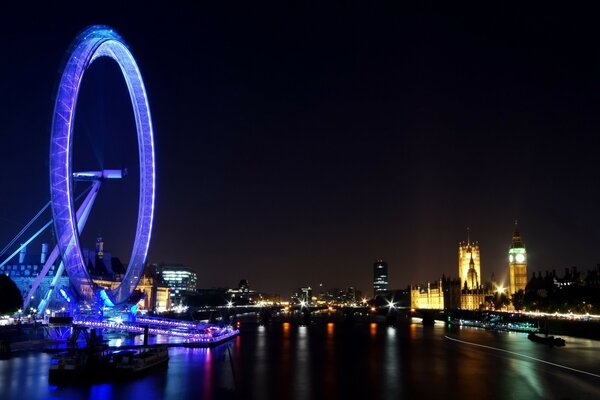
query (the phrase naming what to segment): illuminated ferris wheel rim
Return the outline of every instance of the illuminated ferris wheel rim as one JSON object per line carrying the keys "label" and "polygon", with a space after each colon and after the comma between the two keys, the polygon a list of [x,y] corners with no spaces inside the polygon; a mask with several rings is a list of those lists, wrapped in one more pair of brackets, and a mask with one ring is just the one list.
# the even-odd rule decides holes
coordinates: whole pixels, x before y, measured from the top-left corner
{"label": "illuminated ferris wheel rim", "polygon": [[[52,208],[57,244],[70,280],[76,292],[84,301],[93,302],[101,300],[108,305],[118,304],[127,300],[135,289],[142,275],[149,246],[153,221],[155,189],[155,169],[153,133],[149,106],[146,92],[138,66],[123,39],[112,28],[105,26],[91,26],[79,34],[72,44],[62,74],[56,98],[51,131],[50,158],[50,187]],[[140,191],[138,207],[138,215],[135,239],[128,267],[122,282],[114,289],[109,291],[99,290],[90,277],[83,259],[80,244],[74,205],[73,192],[72,147],[76,105],[81,84],[85,72],[94,61],[101,57],[108,57],[117,63],[125,79],[132,104],[137,130],[140,170]]]}

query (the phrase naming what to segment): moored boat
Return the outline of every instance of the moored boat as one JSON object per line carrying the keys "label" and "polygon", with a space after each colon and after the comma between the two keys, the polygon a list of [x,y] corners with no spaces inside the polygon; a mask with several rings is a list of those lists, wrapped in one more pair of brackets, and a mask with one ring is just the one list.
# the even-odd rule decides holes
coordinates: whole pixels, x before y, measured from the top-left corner
{"label": "moored boat", "polygon": [[540,336],[534,333],[531,333],[528,335],[528,339],[537,343],[545,344],[552,347],[554,346],[561,347],[565,346],[566,343],[564,339],[555,337],[553,336]]}
{"label": "moored boat", "polygon": [[73,382],[78,379],[85,378],[96,378],[106,371],[108,362],[109,351],[107,345],[100,345],[92,348],[72,349],[68,351],[54,355],[51,360],[49,370],[49,380],[52,382]]}
{"label": "moored boat", "polygon": [[116,377],[127,376],[142,374],[154,368],[167,366],[169,358],[167,346],[158,346],[160,347],[146,348],[138,352],[132,351],[124,351],[112,354],[112,364],[113,362]]}

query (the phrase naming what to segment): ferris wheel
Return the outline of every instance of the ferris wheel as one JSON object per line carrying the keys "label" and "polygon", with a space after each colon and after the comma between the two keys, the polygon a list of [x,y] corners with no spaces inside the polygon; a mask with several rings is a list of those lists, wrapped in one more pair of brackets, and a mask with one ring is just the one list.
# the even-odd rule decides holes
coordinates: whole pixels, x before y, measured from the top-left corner
{"label": "ferris wheel", "polygon": [[[152,123],[147,96],[141,74],[134,58],[123,39],[112,28],[105,26],[91,26],[79,34],[72,44],[61,77],[56,98],[51,131],[50,156],[50,178],[51,206],[58,251],[73,288],[81,300],[88,303],[103,302],[107,307],[126,302],[136,287],[143,273],[152,231],[155,191],[155,165]],[[73,131],[78,96],[85,71],[100,57],[107,57],[117,63],[126,82],[133,109],[136,126],[139,156],[140,183],[137,224],[134,243],[126,272],[120,284],[112,290],[102,289],[95,284],[89,274],[83,258],[79,240],[79,236],[102,181],[122,177],[122,171],[110,170],[83,172],[74,172],[72,167]],[[78,212],[76,212],[73,185],[73,180],[88,180],[94,183]]]}

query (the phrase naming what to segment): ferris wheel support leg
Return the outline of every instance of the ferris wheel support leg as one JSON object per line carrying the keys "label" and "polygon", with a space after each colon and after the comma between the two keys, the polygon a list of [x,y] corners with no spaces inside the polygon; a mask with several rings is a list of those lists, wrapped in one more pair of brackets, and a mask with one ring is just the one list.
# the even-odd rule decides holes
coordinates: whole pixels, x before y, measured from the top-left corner
{"label": "ferris wheel support leg", "polygon": [[[56,260],[58,256],[58,248],[59,247],[55,246],[50,254],[47,259],[41,271],[33,282],[29,291],[24,301],[23,307],[24,313],[27,310],[31,301],[34,297],[35,293],[43,279],[45,278],[50,268]],[[38,306],[38,313],[44,313]]]}
{"label": "ferris wheel support leg", "polygon": [[[95,181],[90,191],[87,195],[76,214],[77,218],[77,228],[80,233],[83,231],[101,184],[101,181]],[[25,300],[24,301],[23,310],[26,310],[30,302],[34,297],[36,291],[43,280],[58,257],[59,253],[58,246],[55,246],[46,261],[42,270],[35,279],[29,292]],[[55,287],[64,270],[64,264],[61,262],[54,277],[49,290],[40,302],[37,310],[38,314],[43,315]]]}
{"label": "ferris wheel support leg", "polygon": [[[37,313],[42,316],[43,315],[53,293],[56,286],[64,271],[64,265],[61,261],[53,279],[51,283],[50,287],[48,291],[40,302],[38,306]],[[55,249],[58,254],[58,249],[56,246]],[[33,285],[32,288],[33,290]]]}

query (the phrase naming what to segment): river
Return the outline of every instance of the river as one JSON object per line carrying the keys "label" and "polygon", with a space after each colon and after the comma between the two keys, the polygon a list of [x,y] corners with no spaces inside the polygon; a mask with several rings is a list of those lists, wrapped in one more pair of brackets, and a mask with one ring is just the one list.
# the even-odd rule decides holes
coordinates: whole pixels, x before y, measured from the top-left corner
{"label": "river", "polygon": [[552,348],[531,342],[521,333],[501,333],[469,328],[450,330],[441,325],[425,327],[418,323],[389,327],[384,324],[369,323],[345,324],[324,322],[305,326],[287,323],[274,323],[264,326],[243,322],[240,336],[229,343],[212,349],[190,348],[171,348],[168,368],[128,382],[87,384],[83,383],[56,387],[48,384],[47,373],[51,356],[44,353],[28,353],[0,362],[0,400],[48,399],[120,399],[135,400],[170,399],[218,399],[235,398],[258,399],[431,399],[600,399],[600,342],[567,337],[566,348]]}

